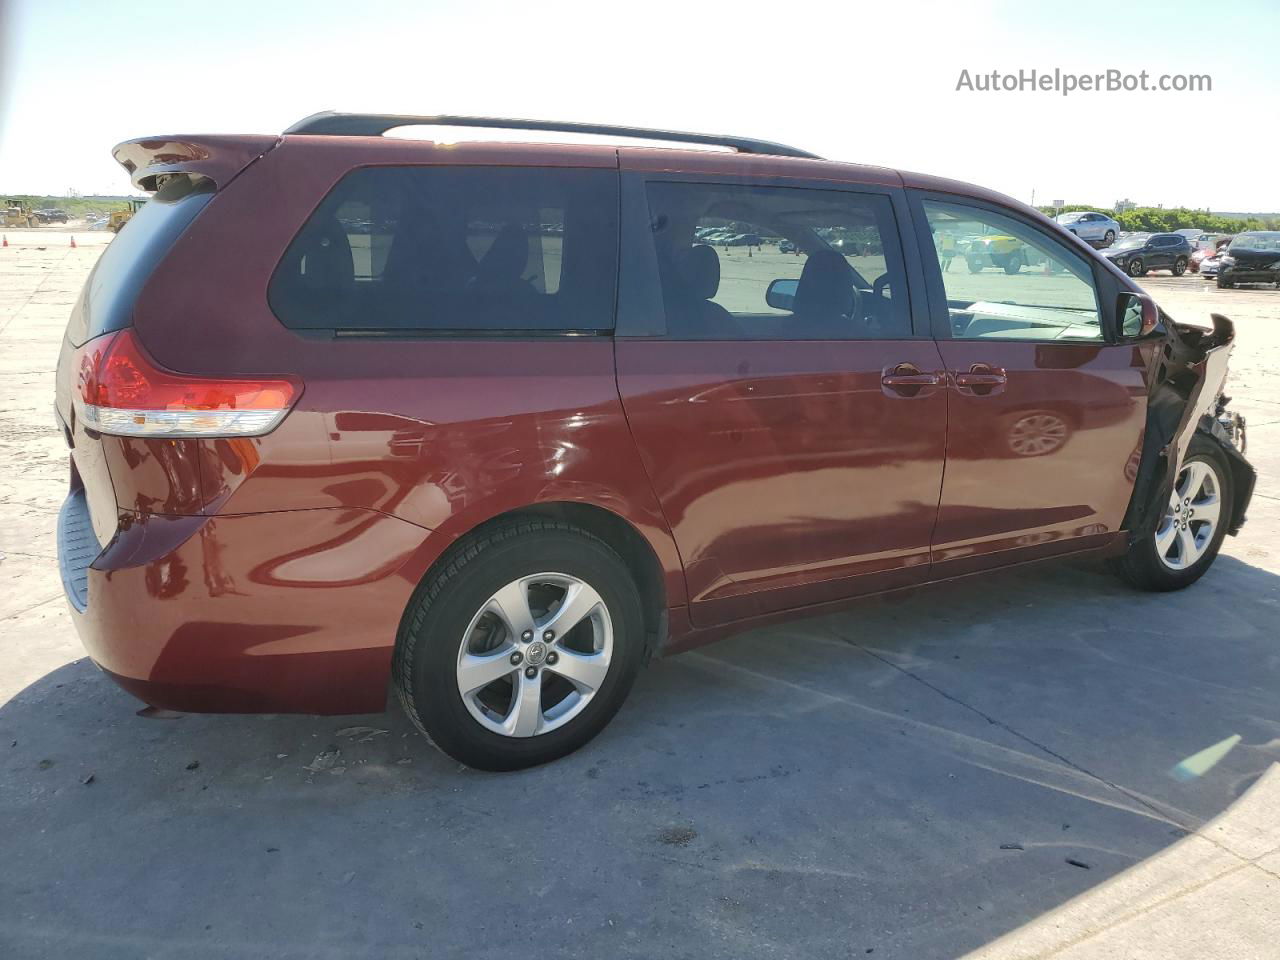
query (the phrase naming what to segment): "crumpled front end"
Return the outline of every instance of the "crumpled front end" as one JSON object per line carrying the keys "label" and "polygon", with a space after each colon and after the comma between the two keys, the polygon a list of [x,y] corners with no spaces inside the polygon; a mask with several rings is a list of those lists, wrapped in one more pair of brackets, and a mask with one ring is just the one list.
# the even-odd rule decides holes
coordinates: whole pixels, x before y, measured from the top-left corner
{"label": "crumpled front end", "polygon": [[1235,337],[1234,325],[1226,316],[1212,314],[1213,329],[1176,324],[1165,316],[1166,337],[1155,359],[1142,457],[1124,527],[1137,537],[1151,531],[1159,522],[1196,431],[1220,445],[1232,472],[1234,501],[1230,506],[1227,532],[1235,536],[1243,526],[1256,481],[1256,471],[1244,456],[1244,419],[1228,410],[1229,399],[1223,393]]}

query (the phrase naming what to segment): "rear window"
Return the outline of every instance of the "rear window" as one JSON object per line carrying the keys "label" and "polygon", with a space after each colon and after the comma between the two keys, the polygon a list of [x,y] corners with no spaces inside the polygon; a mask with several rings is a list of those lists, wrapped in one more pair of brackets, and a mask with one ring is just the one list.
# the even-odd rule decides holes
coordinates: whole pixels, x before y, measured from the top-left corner
{"label": "rear window", "polygon": [[214,195],[214,183],[200,178],[177,177],[164,184],[123,227],[107,247],[92,271],[71,314],[66,335],[76,347],[90,339],[124,328],[130,324],[135,300],[144,283],[180,235]]}
{"label": "rear window", "polygon": [[321,203],[292,242],[272,278],[267,296],[274,313],[288,327],[351,331],[524,332],[596,331],[613,329],[618,213],[616,172],[607,170],[489,167],[369,167],[348,173]]}

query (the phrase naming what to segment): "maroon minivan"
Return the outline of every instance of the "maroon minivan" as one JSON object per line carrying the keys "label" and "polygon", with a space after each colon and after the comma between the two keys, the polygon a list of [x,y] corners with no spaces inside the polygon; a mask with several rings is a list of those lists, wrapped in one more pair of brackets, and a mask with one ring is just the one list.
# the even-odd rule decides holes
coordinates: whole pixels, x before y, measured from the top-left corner
{"label": "maroon minivan", "polygon": [[[584,744],[617,712],[643,662],[771,619],[822,612],[853,598],[1057,556],[1105,556],[1137,587],[1169,591],[1196,581],[1243,519],[1255,478],[1221,394],[1233,330],[1179,326],[1094,250],[1034,210],[987,190],[933,177],[825,161],[789,147],[739,138],[533,121],[318,114],[279,136],[185,136],[127,141],[114,154],[151,199],[104,251],[73,310],[57,368],[57,414],[71,452],[71,489],[59,519],[59,559],[76,626],[93,661],[147,704],[182,711],[347,713],[383,710],[390,683],[415,723],[445,752],[477,768],[511,769],[551,760]],[[683,147],[428,142],[383,137],[390,128],[433,124],[549,130],[679,142]]]}

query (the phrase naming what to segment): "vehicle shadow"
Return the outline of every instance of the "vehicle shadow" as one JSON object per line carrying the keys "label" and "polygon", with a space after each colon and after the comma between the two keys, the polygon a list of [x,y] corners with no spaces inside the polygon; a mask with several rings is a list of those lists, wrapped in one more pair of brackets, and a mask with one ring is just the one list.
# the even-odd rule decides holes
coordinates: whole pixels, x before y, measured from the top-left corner
{"label": "vehicle shadow", "polygon": [[[1280,756],[1280,655],[1275,648],[1277,577],[1226,555],[1197,587],[1176,595],[1135,594],[1094,568],[1048,567],[864,603],[848,612],[755,631],[650,666],[612,726],[580,753],[542,768],[504,776],[469,771],[431,749],[397,710],[365,717],[137,716],[138,705],[82,658],[42,677],[0,709],[0,956],[17,957],[500,957],[538,943],[537,954],[699,957],[862,955],[944,959],[979,948],[1152,858],[1226,812]],[[1280,846],[1280,814],[1274,806],[1214,835],[1223,856],[1246,857]],[[1178,763],[1238,735],[1217,763]]]}

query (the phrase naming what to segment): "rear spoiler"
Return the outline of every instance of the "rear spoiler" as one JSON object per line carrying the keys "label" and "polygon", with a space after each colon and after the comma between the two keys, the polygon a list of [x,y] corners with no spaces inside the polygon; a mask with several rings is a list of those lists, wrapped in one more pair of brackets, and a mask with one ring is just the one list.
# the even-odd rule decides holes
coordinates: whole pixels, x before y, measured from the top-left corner
{"label": "rear spoiler", "polygon": [[129,174],[135,187],[148,192],[155,191],[168,176],[190,174],[212,180],[218,188],[225,187],[237,174],[280,142],[281,137],[266,135],[213,135],[209,136],[152,138],[126,141],[113,148],[113,156]]}

